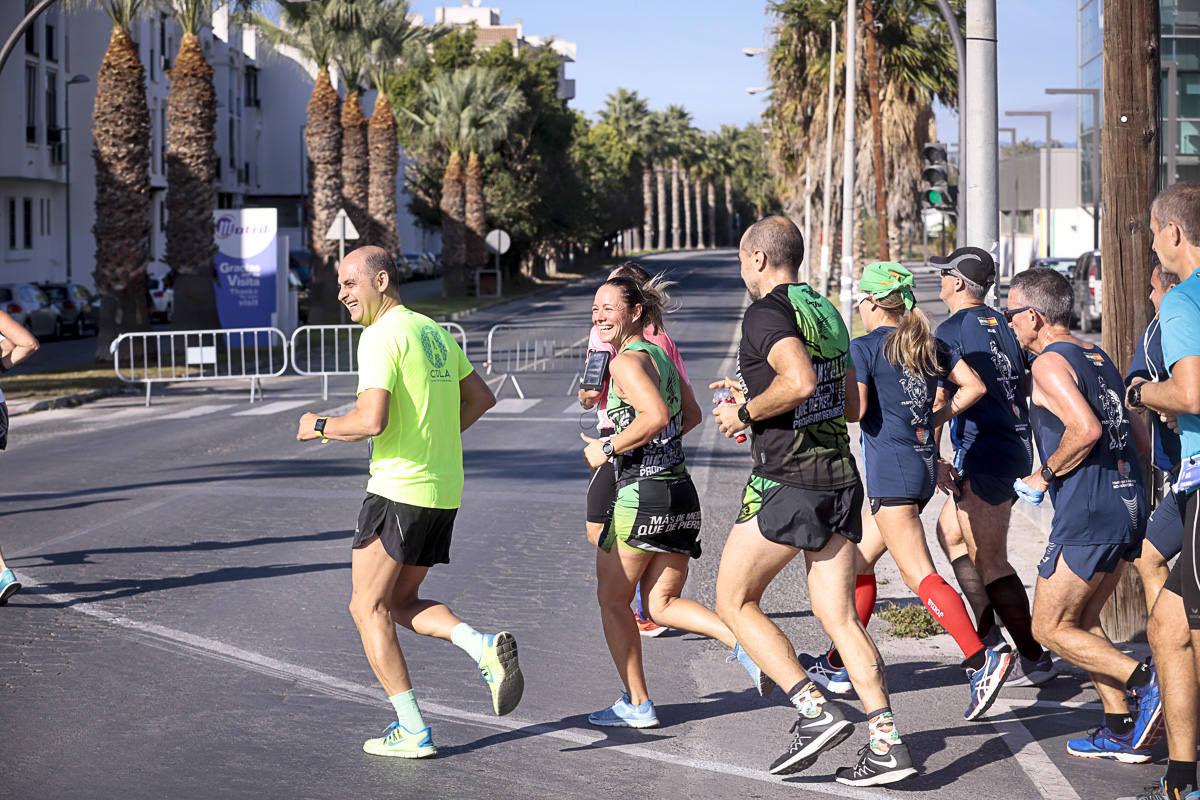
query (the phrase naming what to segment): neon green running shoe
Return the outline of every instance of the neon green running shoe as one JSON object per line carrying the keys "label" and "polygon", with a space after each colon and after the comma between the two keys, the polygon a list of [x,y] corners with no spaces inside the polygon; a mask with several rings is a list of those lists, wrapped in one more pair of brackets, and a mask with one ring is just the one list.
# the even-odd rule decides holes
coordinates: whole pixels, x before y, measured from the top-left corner
{"label": "neon green running shoe", "polygon": [[517,645],[512,633],[502,632],[494,635],[484,635],[485,649],[478,662],[479,671],[491,690],[494,712],[499,716],[506,715],[516,708],[523,695],[524,681],[518,662]]}
{"label": "neon green running shoe", "polygon": [[384,731],[381,737],[367,740],[362,747],[365,752],[374,755],[415,759],[435,756],[437,751],[432,741],[430,728],[426,727],[415,732],[410,732],[394,720]]}

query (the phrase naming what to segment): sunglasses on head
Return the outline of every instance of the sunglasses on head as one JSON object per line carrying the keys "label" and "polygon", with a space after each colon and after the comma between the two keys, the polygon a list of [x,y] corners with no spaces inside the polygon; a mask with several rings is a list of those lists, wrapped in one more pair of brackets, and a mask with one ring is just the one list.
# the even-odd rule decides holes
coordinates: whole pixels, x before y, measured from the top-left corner
{"label": "sunglasses on head", "polygon": [[1007,322],[1011,323],[1016,315],[1031,310],[1041,315],[1045,316],[1045,311],[1037,307],[1027,305],[1013,309],[1007,309],[1002,312]]}

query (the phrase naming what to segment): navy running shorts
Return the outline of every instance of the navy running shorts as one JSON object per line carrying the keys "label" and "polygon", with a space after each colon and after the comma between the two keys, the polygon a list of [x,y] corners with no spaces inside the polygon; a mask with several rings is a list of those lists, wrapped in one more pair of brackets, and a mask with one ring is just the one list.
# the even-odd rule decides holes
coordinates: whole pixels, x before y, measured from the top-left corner
{"label": "navy running shorts", "polygon": [[1145,539],[1168,561],[1181,551],[1184,531],[1183,516],[1183,499],[1169,489],[1147,520]]}
{"label": "navy running shorts", "polygon": [[1050,543],[1038,565],[1038,575],[1047,580],[1054,574],[1060,557],[1073,574],[1085,581],[1089,581],[1096,573],[1111,573],[1118,570],[1122,561],[1133,561],[1140,553],[1140,540],[1132,544],[1128,543],[1086,545],[1065,545]]}
{"label": "navy running shorts", "polygon": [[963,477],[959,483],[960,490],[964,482],[969,482],[972,493],[986,503],[993,506],[1003,506],[1016,500],[1016,494],[1013,488],[1015,479],[1006,475],[994,475],[986,473],[975,472]]}
{"label": "navy running shorts", "polygon": [[448,562],[453,528],[457,509],[441,509],[420,507],[394,501],[368,492],[360,512],[352,547],[357,548],[364,546],[378,534],[385,550],[392,559],[404,565],[426,567]]}
{"label": "navy running shorts", "polygon": [[1193,490],[1179,500],[1182,504],[1184,541],[1180,556],[1171,570],[1164,587],[1183,598],[1185,612],[1187,616],[1190,630],[1200,630],[1200,569],[1200,560],[1197,556],[1196,548],[1200,543],[1200,518],[1200,490]]}

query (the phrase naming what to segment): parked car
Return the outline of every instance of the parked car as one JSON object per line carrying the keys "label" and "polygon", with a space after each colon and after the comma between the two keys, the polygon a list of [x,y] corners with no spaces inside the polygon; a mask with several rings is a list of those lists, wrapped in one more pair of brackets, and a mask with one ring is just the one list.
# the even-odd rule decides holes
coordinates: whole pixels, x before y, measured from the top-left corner
{"label": "parked car", "polygon": [[43,338],[61,338],[64,330],[62,314],[41,289],[30,283],[17,283],[13,284],[0,285],[0,306],[19,323],[36,336]]}
{"label": "parked car", "polygon": [[94,332],[98,330],[99,300],[85,287],[78,283],[44,283],[39,286],[53,305],[60,310],[65,330],[70,331],[75,337],[80,338],[89,330]]}
{"label": "parked car", "polygon": [[1035,259],[1030,265],[1031,268],[1038,267],[1047,267],[1052,268],[1064,275],[1070,281],[1072,278],[1077,259],[1076,257],[1046,257]]}
{"label": "parked car", "polygon": [[1072,279],[1074,294],[1074,315],[1077,320],[1081,331],[1086,333],[1100,328],[1102,311],[1102,286],[1101,255],[1099,250],[1085,252],[1079,256],[1074,269]]}
{"label": "parked car", "polygon": [[396,260],[396,265],[399,279],[402,283],[411,280],[414,275],[414,265],[407,260],[406,256],[402,254]]}
{"label": "parked car", "polygon": [[429,252],[423,253],[407,253],[403,256],[413,268],[414,277],[422,279],[429,279],[439,277],[442,273],[442,265],[438,256]]}
{"label": "parked car", "polygon": [[149,276],[147,280],[147,288],[150,300],[150,312],[151,318],[170,323],[173,318],[173,277],[171,273],[166,273],[165,275]]}
{"label": "parked car", "polygon": [[289,269],[289,288],[297,292],[297,320],[300,325],[307,324],[310,302],[309,290],[306,283],[307,269],[302,272],[299,268],[293,267]]}

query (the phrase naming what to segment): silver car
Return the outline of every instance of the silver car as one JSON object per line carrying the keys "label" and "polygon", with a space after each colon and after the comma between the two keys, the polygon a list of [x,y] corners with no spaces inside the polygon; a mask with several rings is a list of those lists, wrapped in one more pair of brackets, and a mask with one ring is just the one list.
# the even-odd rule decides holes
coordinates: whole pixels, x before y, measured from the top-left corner
{"label": "silver car", "polygon": [[51,303],[46,294],[34,284],[28,283],[0,284],[0,307],[38,338],[62,338],[64,327],[62,314],[59,308]]}

